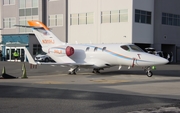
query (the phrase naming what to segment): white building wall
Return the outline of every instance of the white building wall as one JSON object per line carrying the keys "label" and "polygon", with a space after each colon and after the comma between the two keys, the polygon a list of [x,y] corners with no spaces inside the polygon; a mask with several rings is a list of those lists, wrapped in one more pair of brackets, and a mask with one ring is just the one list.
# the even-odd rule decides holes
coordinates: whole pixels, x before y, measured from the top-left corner
{"label": "white building wall", "polygon": [[[75,43],[77,41],[79,43],[89,43],[90,41],[94,43],[98,41],[97,37],[98,29],[99,24],[97,20],[98,16],[98,11],[97,7],[98,3],[99,0],[69,0],[68,5],[68,12],[69,16],[68,23],[68,42],[71,43]],[[88,12],[94,12],[94,24],[86,25],[70,25],[70,14],[79,13],[86,13]]]}
{"label": "white building wall", "polygon": [[101,38],[100,42],[105,43],[132,43],[132,12],[132,0],[101,0],[101,11],[117,10],[128,9],[128,22],[113,23],[101,24],[100,33]]}
{"label": "white building wall", "polygon": [[[69,5],[68,11],[69,17],[68,24],[69,22],[68,29],[68,42],[71,43],[75,43],[76,41],[79,43],[90,43],[88,42],[97,43],[132,43],[132,0],[69,0],[68,7]],[[101,11],[108,11],[117,10],[121,10],[123,9],[128,9],[128,22],[112,23],[106,23],[101,24]],[[70,25],[70,14],[77,13],[85,13],[87,12],[94,12],[94,23],[90,25]]]}
{"label": "white building wall", "polygon": [[[133,36],[132,34],[133,38],[132,36],[133,41],[131,42],[136,43],[148,43],[153,44],[153,40],[154,34],[153,30],[154,26],[154,0],[133,0],[133,12],[134,10],[133,15]],[[135,9],[143,10],[148,11],[152,12],[151,13],[152,18],[151,19],[151,24],[135,23]]]}
{"label": "white building wall", "polygon": [[[152,44],[153,42],[153,27],[154,20],[153,22],[154,16],[154,0],[69,0],[69,5],[68,3],[69,9],[69,20],[68,35],[68,39],[70,43],[75,43],[76,41],[79,43],[90,43],[88,42],[97,43],[148,43]],[[101,12],[104,11],[122,10],[123,9],[128,9],[128,22],[112,23],[101,23]],[[94,12],[94,24],[90,25],[70,25],[70,14],[77,13],[85,13],[87,12]],[[151,20],[151,24],[135,23],[135,9],[150,11],[152,16]]]}

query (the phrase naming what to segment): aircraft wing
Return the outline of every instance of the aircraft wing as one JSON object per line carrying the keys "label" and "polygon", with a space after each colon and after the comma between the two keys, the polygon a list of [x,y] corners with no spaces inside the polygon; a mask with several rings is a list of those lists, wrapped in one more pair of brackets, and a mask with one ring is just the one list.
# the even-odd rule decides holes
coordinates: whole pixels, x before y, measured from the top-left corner
{"label": "aircraft wing", "polygon": [[61,63],[51,62],[45,63],[47,62],[37,62],[37,64],[42,65],[52,65],[50,66],[60,65],[62,67],[67,67],[71,66],[69,67],[73,66],[86,67],[90,67],[94,66],[94,64],[80,63]]}
{"label": "aircraft wing", "polygon": [[40,65],[56,65],[69,66],[84,66],[82,67],[87,66],[94,66],[94,64],[80,63],[74,63],[76,62],[72,63],[61,63],[51,62],[47,63],[43,62],[35,62],[31,55],[27,49],[28,48],[24,48],[28,59],[29,63],[35,65],[39,64]]}

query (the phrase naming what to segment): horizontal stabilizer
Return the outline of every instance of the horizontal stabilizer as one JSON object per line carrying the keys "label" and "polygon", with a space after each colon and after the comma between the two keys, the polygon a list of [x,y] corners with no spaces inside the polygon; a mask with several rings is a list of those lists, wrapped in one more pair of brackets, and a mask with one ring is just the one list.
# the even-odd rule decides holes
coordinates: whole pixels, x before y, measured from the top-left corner
{"label": "horizontal stabilizer", "polygon": [[43,29],[43,27],[33,26],[20,25],[15,25],[13,26],[19,27],[23,27],[30,28]]}

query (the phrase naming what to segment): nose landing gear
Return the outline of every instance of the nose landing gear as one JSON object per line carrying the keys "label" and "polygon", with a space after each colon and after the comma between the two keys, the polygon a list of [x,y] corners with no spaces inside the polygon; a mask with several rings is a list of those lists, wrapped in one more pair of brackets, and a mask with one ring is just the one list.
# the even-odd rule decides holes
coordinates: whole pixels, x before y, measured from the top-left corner
{"label": "nose landing gear", "polygon": [[153,75],[153,74],[150,67],[146,67],[145,70],[146,73],[148,77],[152,77]]}
{"label": "nose landing gear", "polygon": [[78,70],[79,70],[79,66],[72,68],[69,70],[69,74],[74,74],[75,76]]}

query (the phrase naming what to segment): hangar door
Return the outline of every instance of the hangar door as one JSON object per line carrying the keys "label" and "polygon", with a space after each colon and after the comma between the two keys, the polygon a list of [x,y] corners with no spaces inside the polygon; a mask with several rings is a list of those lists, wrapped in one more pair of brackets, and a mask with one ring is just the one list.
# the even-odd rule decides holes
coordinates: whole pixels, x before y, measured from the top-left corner
{"label": "hangar door", "polygon": [[177,53],[176,60],[179,64],[180,62],[180,47],[177,47],[176,52]]}

